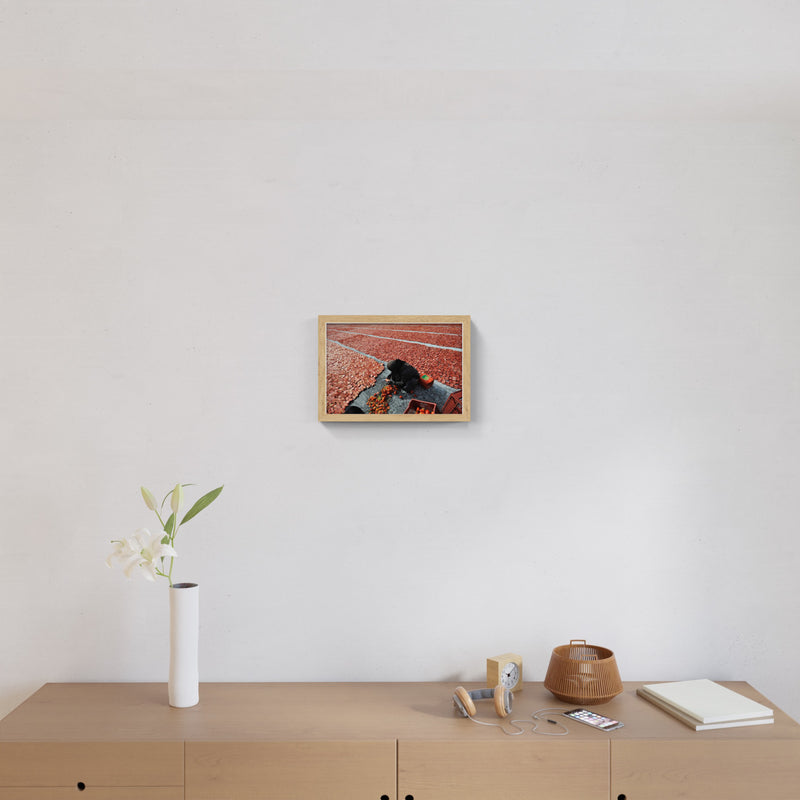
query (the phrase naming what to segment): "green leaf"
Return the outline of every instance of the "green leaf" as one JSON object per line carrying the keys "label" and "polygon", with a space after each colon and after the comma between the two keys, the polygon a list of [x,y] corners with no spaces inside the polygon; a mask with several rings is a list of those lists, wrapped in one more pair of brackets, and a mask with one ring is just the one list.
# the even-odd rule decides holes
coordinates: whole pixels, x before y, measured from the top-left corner
{"label": "green leaf", "polygon": [[191,519],[208,506],[217,498],[224,488],[224,485],[209,492],[196,501],[195,503],[186,514],[181,521],[181,525]]}
{"label": "green leaf", "polygon": [[164,529],[167,535],[171,537],[173,535],[173,531],[175,522],[175,518],[174,514],[171,514],[164,526]]}

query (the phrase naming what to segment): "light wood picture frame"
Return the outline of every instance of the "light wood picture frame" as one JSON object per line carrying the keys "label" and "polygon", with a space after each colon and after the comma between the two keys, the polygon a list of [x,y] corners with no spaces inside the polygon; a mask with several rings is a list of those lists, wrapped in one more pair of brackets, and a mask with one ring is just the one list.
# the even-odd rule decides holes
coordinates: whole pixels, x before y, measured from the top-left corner
{"label": "light wood picture frame", "polygon": [[457,422],[470,420],[470,315],[342,315],[320,315],[318,319],[319,358],[318,412],[320,422],[347,421]]}

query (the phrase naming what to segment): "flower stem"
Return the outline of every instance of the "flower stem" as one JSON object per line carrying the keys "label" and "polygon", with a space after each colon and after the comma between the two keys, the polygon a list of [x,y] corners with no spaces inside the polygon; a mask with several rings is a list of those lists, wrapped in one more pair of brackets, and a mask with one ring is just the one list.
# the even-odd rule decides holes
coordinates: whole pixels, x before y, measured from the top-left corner
{"label": "flower stem", "polygon": [[[172,586],[172,570],[174,561],[174,557],[171,556],[169,573],[166,573],[161,570],[157,570],[158,574],[168,579],[170,587]],[[161,525],[162,529],[166,531],[166,526],[157,508],[153,509]],[[170,545],[174,546],[174,534],[170,539]],[[162,559],[162,567],[163,565],[163,557]]]}
{"label": "flower stem", "polygon": [[[170,545],[174,547],[175,540],[180,524],[178,521],[177,513],[174,517],[173,531],[170,540]],[[170,564],[168,577],[170,588],[173,584],[172,579],[172,574],[174,563],[174,556],[170,558]]]}

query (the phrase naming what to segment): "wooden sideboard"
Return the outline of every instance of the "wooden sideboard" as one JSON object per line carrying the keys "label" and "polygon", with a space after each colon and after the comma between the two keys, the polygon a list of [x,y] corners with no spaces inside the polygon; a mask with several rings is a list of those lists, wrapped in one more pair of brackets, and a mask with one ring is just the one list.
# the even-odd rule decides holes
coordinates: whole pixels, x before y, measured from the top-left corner
{"label": "wooden sideboard", "polygon": [[[626,683],[624,694],[594,709],[624,721],[624,729],[606,734],[566,720],[569,736],[551,737],[529,734],[510,737],[495,728],[476,725],[452,712],[452,683],[293,684],[201,684],[200,705],[186,709],[169,708],[165,684],[96,684],[47,684],[0,722],[0,800],[393,800],[536,800],[751,800],[755,797],[783,800],[800,799],[800,726],[776,708],[775,724],[695,732],[635,695],[637,683]],[[524,719],[540,708],[565,707],[539,684],[528,683],[515,697],[513,719]],[[746,682],[724,684],[775,708]],[[479,719],[497,723],[490,703],[479,704]]]}

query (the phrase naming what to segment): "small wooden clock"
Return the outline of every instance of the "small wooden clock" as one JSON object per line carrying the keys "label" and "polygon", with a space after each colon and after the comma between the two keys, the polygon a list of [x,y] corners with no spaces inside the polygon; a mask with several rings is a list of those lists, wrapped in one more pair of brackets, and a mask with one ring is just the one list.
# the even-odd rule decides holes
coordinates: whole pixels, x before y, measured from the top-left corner
{"label": "small wooden clock", "polygon": [[487,658],[487,686],[494,687],[500,685],[513,692],[520,691],[523,685],[522,676],[522,657],[513,653],[508,653],[498,656]]}

